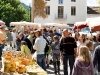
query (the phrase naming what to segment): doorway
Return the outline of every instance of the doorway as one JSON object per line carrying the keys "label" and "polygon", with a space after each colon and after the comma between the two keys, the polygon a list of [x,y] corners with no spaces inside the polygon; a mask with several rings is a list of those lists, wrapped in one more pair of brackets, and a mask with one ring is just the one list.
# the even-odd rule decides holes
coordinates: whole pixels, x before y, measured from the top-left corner
{"label": "doorway", "polygon": [[64,7],[62,6],[58,6],[58,18],[63,18],[63,14],[64,10],[63,11]]}

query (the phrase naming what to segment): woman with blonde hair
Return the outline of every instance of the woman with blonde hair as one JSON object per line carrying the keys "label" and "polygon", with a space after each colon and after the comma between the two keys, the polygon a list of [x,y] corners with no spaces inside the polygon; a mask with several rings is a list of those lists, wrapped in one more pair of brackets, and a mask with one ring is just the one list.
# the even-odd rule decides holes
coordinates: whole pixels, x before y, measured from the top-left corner
{"label": "woman with blonde hair", "polygon": [[81,48],[80,46],[79,55],[76,59],[73,67],[72,75],[94,75],[94,71],[93,62],[91,61],[91,57],[90,56],[88,47],[84,46],[82,46]]}

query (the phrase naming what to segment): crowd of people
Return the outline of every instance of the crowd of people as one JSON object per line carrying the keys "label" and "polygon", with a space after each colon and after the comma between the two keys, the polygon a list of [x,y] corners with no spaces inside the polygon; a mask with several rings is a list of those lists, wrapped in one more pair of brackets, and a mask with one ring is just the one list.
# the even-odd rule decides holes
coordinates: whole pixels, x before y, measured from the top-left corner
{"label": "crowd of people", "polygon": [[[12,48],[16,48],[17,51],[21,51],[25,53],[27,55],[31,55],[37,52],[37,57],[36,61],[38,65],[46,71],[46,68],[49,68],[50,61],[48,57],[50,54],[52,57],[52,58],[54,69],[54,74],[57,75],[57,72],[60,75],[60,64],[62,60],[63,64],[64,75],[68,75],[68,64],[70,68],[70,75],[100,75],[100,41],[100,33],[99,33],[95,36],[88,37],[87,35],[81,34],[80,34],[77,32],[74,33],[75,35],[73,38],[72,33],[69,32],[68,29],[63,29],[62,33],[57,32],[56,28],[55,30],[43,28],[39,29],[35,29],[32,31],[26,31],[26,30],[23,32],[19,30],[20,31],[16,31],[16,28],[14,28],[11,30],[8,29],[4,26],[0,26],[0,60],[2,60],[2,51],[7,41],[7,43],[9,43]],[[98,71],[98,73],[95,72]]]}

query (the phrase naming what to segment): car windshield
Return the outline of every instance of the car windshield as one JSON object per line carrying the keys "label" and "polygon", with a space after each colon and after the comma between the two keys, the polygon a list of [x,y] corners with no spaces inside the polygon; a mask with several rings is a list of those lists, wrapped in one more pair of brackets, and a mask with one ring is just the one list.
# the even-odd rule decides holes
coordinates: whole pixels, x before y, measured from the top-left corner
{"label": "car windshield", "polygon": [[89,33],[90,31],[91,30],[87,27],[82,29],[81,29],[80,33],[81,32]]}

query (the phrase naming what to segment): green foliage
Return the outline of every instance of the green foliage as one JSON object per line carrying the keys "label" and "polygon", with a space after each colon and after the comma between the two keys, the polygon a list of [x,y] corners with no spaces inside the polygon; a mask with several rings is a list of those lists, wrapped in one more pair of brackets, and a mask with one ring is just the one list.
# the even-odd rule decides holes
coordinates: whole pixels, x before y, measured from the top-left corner
{"label": "green foliage", "polygon": [[0,0],[0,20],[3,20],[6,24],[8,27],[10,22],[23,21],[29,21],[29,17],[28,19],[29,15],[26,10],[21,4],[19,0]]}
{"label": "green foliage", "polygon": [[22,3],[21,4],[25,9],[27,14],[25,14],[26,21],[30,21],[30,11],[31,13],[29,6],[25,5],[27,4]]}
{"label": "green foliage", "polygon": [[100,5],[100,0],[96,0],[99,5]]}
{"label": "green foliage", "polygon": [[25,11],[30,11],[29,5],[28,7],[26,4],[22,3],[20,4],[27,10]]}

